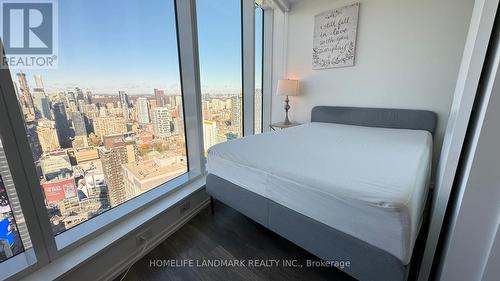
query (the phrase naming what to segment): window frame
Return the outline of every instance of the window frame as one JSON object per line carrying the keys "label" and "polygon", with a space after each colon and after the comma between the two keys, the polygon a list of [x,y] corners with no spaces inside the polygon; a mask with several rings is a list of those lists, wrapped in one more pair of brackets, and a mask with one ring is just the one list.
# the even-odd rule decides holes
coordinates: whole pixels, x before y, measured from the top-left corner
{"label": "window frame", "polygon": [[272,95],[273,91],[272,87],[273,83],[273,40],[274,18],[274,9],[267,4],[262,4],[263,14],[263,36],[262,40],[263,44],[262,57],[263,61],[262,66],[262,127],[262,133],[271,131],[270,127],[271,121],[272,99]]}
{"label": "window frame", "polygon": [[[255,5],[254,14],[257,9],[261,9],[262,13],[261,28],[262,26],[261,41],[261,59],[260,57],[261,63],[261,86],[260,84],[261,90],[261,106],[260,127],[260,131],[257,132],[254,128],[254,134],[259,134],[265,132],[264,125],[264,115],[265,117],[264,111],[265,107],[264,106],[264,79],[265,75],[264,73],[265,53],[268,53],[265,48],[267,46],[265,42],[266,36],[265,38],[266,32],[265,34],[266,26],[266,11],[265,7],[261,3],[260,5],[255,1]],[[254,74],[256,69],[256,65],[254,63]],[[255,37],[256,39],[256,30],[254,30]],[[254,88],[254,96],[255,92],[256,88]],[[254,55],[256,50],[254,48]],[[254,121],[254,125],[255,127],[255,119]],[[255,112],[255,107],[254,110]],[[256,15],[255,18],[256,19]]]}
{"label": "window frame", "polygon": [[243,136],[247,136],[255,134],[255,55],[255,0],[241,0],[241,24],[242,68],[242,115]]}
{"label": "window frame", "polygon": [[[19,149],[19,145],[24,141],[19,139],[19,132],[14,128],[21,127],[24,132],[24,121],[21,118],[11,119],[12,114],[21,114],[11,77],[10,79],[10,69],[0,69],[0,120],[6,120],[0,123],[0,133],[2,137],[2,144],[11,175],[14,183],[21,208],[28,230],[32,244],[32,248],[28,249],[21,253],[1,263],[9,270],[0,272],[0,279],[8,278],[9,276],[32,267],[47,264],[49,260],[48,253],[35,203],[35,196],[28,187],[31,186],[27,176],[23,163],[24,158]],[[25,143],[27,143],[26,133],[21,131],[24,135]],[[27,154],[31,155],[30,149]]]}

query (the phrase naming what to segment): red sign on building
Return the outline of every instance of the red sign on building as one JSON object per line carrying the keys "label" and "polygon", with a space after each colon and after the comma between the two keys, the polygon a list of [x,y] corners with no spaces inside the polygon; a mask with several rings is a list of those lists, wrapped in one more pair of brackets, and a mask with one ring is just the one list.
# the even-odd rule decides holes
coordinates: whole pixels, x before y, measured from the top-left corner
{"label": "red sign on building", "polygon": [[48,203],[55,203],[62,200],[76,196],[77,194],[75,183],[73,178],[71,178],[62,180],[44,183],[41,185],[44,191],[45,197]]}

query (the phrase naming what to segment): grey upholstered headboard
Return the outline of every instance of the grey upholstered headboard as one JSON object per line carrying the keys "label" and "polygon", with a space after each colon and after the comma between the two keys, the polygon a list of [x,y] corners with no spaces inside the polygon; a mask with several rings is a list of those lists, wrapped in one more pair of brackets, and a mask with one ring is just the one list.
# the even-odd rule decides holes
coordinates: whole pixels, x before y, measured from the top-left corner
{"label": "grey upholstered headboard", "polygon": [[404,129],[425,130],[434,135],[437,121],[437,116],[433,111],[402,109],[372,108],[350,107],[324,106],[317,106],[312,109],[311,116],[311,122],[324,122],[373,127]]}

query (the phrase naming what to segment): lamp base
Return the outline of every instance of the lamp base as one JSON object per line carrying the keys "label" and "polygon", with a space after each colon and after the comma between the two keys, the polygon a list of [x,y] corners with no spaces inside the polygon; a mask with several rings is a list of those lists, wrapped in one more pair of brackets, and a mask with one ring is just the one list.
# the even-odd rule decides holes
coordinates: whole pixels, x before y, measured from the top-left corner
{"label": "lamp base", "polygon": [[285,108],[285,119],[283,123],[286,125],[290,125],[291,123],[288,117],[288,112],[290,108],[288,95],[287,97],[286,95],[284,110]]}
{"label": "lamp base", "polygon": [[284,121],[283,122],[284,125],[288,125],[292,124],[290,120],[288,119],[288,115],[286,115],[286,117]]}

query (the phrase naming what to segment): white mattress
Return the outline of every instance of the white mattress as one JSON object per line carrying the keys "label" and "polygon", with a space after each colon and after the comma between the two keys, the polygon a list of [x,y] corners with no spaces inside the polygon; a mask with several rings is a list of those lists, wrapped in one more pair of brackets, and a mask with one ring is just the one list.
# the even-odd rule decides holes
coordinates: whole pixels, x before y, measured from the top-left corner
{"label": "white mattress", "polygon": [[409,263],[419,227],[426,197],[430,171],[432,148],[432,136],[428,131],[375,128],[315,122],[284,130],[247,137],[213,146],[208,152],[208,172],[213,174],[359,239],[392,254],[405,264]]}

